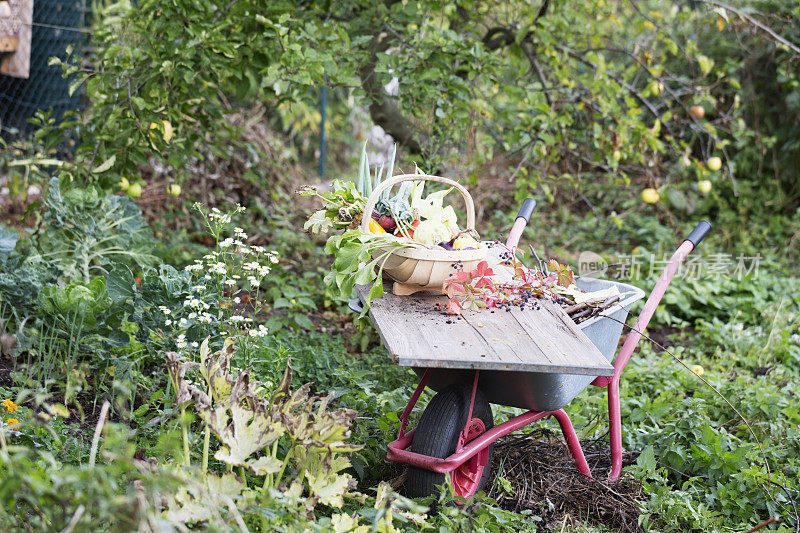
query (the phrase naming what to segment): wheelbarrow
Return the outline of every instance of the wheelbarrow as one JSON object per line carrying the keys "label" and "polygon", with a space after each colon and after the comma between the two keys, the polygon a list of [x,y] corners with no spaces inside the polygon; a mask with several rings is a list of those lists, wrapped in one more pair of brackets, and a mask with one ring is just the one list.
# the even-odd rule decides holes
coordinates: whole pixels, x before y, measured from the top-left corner
{"label": "wheelbarrow", "polygon": [[[580,277],[575,280],[580,290],[593,291],[616,286],[622,296],[620,301],[596,316],[576,326],[562,311],[564,323],[552,327],[527,345],[518,340],[516,345],[541,348],[540,360],[512,362],[486,359],[482,349],[474,350],[469,342],[485,342],[492,335],[514,335],[514,330],[500,322],[505,314],[483,315],[487,310],[481,311],[471,323],[476,334],[464,341],[447,335],[453,321],[425,315],[433,304],[422,297],[404,297],[387,294],[373,302],[369,313],[386,346],[401,365],[411,366],[421,379],[400,417],[400,430],[396,440],[388,444],[387,460],[409,465],[405,489],[410,497],[431,495],[449,472],[454,492],[465,499],[484,488],[489,474],[494,442],[499,438],[549,416],[556,417],[579,472],[592,476],[571,421],[563,408],[590,385],[606,388],[610,423],[611,469],[607,477],[613,481],[620,477],[622,465],[619,383],[622,373],[668,286],[682,262],[710,230],[710,223],[701,221],[672,255],[618,354],[614,357],[631,304],[644,297],[644,292],[633,286],[608,280]],[[536,201],[529,199],[524,202],[506,241],[506,248],[515,249],[532,213]],[[408,420],[425,386],[437,391],[425,409],[416,429],[407,430]],[[494,427],[491,403],[527,409],[525,413]],[[429,349],[444,354],[461,350],[480,355],[469,358],[441,360],[418,353]],[[427,331],[417,326],[417,316],[441,321],[434,324],[437,338],[422,342]],[[563,347],[575,339],[586,341],[581,351],[594,353],[595,362],[580,362],[585,354]],[[524,326],[517,335],[536,332],[536,322],[523,317],[528,311],[514,315]],[[487,324],[489,332],[480,331],[484,326],[480,321],[490,318],[496,325]],[[562,348],[569,360],[555,361]],[[502,338],[492,337],[507,352]],[[553,343],[542,346],[542,335]],[[355,300],[350,307],[358,309]],[[360,288],[362,298],[366,289]]]}

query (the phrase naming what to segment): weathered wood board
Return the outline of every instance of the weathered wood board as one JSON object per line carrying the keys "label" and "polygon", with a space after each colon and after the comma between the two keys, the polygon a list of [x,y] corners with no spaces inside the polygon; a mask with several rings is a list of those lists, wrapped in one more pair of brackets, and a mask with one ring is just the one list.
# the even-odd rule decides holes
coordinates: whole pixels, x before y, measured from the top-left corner
{"label": "weathered wood board", "polygon": [[[392,358],[402,366],[480,369],[609,376],[613,374],[613,368],[597,348],[556,303],[540,300],[540,309],[511,310],[487,309],[476,312],[465,312],[459,317],[445,314],[437,308],[437,303],[447,301],[444,295],[429,292],[406,296],[397,296],[390,293],[391,285],[387,283],[382,297],[372,301],[369,314]],[[360,285],[357,289],[362,300],[370,288]]]}
{"label": "weathered wood board", "polygon": [[31,38],[32,32],[34,0],[8,0],[8,10],[11,16],[5,17],[0,17],[0,51],[10,53],[2,53],[0,60],[0,74],[23,78],[28,78],[30,71]]}

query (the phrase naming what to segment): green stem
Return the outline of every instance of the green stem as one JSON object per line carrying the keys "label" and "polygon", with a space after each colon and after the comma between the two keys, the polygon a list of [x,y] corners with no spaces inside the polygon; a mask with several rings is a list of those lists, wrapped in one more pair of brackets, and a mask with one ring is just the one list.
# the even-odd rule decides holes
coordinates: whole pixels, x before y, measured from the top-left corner
{"label": "green stem", "polygon": [[185,408],[183,405],[181,408],[181,417],[182,433],[184,452],[184,465],[188,466],[190,463],[190,454],[189,443],[188,428],[185,419]]}
{"label": "green stem", "polygon": [[[273,486],[277,486],[282,476],[287,463],[291,454],[292,449],[290,449],[285,458],[277,480],[273,484],[273,476],[271,473],[266,475],[262,487],[262,504],[265,504],[268,493],[268,489]],[[269,531],[269,525],[266,517],[262,515],[261,522],[261,531]],[[277,440],[272,447],[271,454],[274,459],[277,456],[278,444]]]}
{"label": "green stem", "polygon": [[202,471],[207,473],[209,452],[210,436],[210,430],[207,424],[205,428],[203,448],[202,465]]}
{"label": "green stem", "polygon": [[275,486],[279,485],[281,481],[286,468],[290,460],[293,453],[294,443],[287,453],[284,460],[280,470],[275,480],[274,484]]}

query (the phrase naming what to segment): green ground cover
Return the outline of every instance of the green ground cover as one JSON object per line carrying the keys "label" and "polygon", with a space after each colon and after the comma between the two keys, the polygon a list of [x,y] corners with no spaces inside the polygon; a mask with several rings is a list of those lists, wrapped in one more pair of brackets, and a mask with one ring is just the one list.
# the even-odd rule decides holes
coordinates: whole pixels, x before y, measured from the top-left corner
{"label": "green ground cover", "polygon": [[[629,453],[619,496],[635,511],[629,531],[743,531],[774,515],[782,519],[771,530],[797,531],[800,493],[800,320],[798,146],[800,8],[790,2],[698,2],[666,8],[659,3],[422,2],[206,2],[145,0],[98,5],[92,25],[93,55],[58,64],[86,96],[87,107],[57,123],[43,111],[33,137],[0,144],[0,179],[6,189],[0,227],[0,529],[19,531],[172,530],[329,531],[609,531],[620,526],[569,490],[553,497],[522,501],[523,487],[498,455],[491,485],[466,506],[451,505],[451,490],[416,501],[403,496],[403,469],[385,461],[385,444],[398,434],[398,416],[416,385],[413,372],[391,364],[372,326],[356,322],[344,299],[324,287],[331,262],[321,241],[301,229],[315,205],[294,192],[317,178],[320,86],[328,87],[328,176],[352,178],[364,137],[375,123],[399,140],[397,169],[421,169],[457,177],[475,193],[481,235],[494,238],[509,229],[519,201],[532,195],[540,201],[521,242],[580,271],[582,252],[593,252],[608,264],[608,273],[650,291],[663,261],[700,218],[712,221],[713,231],[692,256],[695,265],[676,277],[652,322],[622,381],[623,446]],[[582,440],[607,461],[605,392],[591,386],[567,408]],[[396,98],[381,89],[395,76],[401,81]],[[495,407],[497,423],[514,414],[510,408]]]}

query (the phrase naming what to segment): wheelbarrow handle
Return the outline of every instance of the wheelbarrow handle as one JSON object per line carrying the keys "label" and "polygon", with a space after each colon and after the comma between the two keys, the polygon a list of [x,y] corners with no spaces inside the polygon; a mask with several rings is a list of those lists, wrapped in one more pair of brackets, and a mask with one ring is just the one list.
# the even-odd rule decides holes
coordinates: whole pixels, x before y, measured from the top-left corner
{"label": "wheelbarrow handle", "polygon": [[529,222],[531,216],[537,204],[536,200],[533,198],[528,198],[524,200],[524,201],[517,215],[516,219],[524,218],[526,223]]}
{"label": "wheelbarrow handle", "polygon": [[532,198],[527,198],[523,203],[519,211],[514,224],[510,231],[506,242],[506,246],[511,249],[516,248],[518,244],[525,227],[529,221],[532,214],[536,206],[536,201]]}
{"label": "wheelbarrow handle", "polygon": [[613,363],[614,369],[614,374],[612,378],[597,378],[594,384],[608,387],[608,397],[612,467],[608,479],[615,480],[619,478],[622,466],[621,439],[621,417],[619,397],[619,382],[622,372],[627,364],[658,306],[667,288],[683,261],[694,249],[708,232],[712,226],[706,221],[701,221],[676,250],[668,262],[655,285],[635,323]]}
{"label": "wheelbarrow handle", "polygon": [[683,242],[688,241],[694,245],[695,249],[697,246],[707,234],[711,228],[711,224],[706,221],[701,221],[692,231],[686,238]]}
{"label": "wheelbarrow handle", "polygon": [[670,283],[684,260],[694,249],[703,237],[707,234],[712,226],[706,221],[701,221],[677,249],[668,262],[656,283],[625,342],[614,362],[615,372],[614,379],[618,380],[621,373],[631,356],[644,331],[648,325]]}

